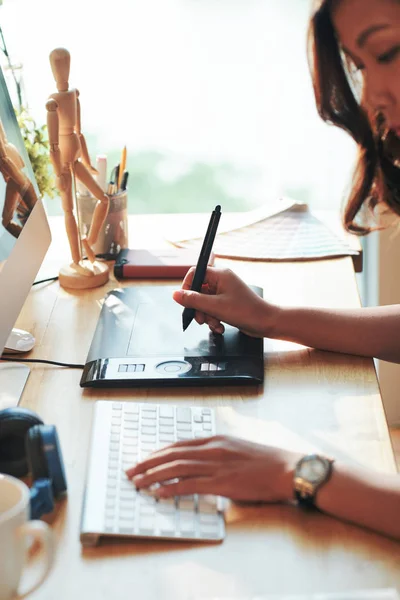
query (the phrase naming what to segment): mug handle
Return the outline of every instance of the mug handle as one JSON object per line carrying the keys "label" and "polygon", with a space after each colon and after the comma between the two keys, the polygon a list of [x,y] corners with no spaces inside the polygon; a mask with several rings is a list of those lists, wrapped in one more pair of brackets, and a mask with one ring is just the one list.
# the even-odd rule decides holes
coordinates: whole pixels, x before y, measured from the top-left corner
{"label": "mug handle", "polygon": [[45,556],[44,561],[45,563],[43,571],[38,581],[27,590],[17,597],[23,599],[24,598],[38,588],[44,581],[52,567],[54,561],[55,551],[55,546],[53,533],[50,527],[45,522],[38,520],[31,520],[17,528],[17,537],[30,537],[39,544],[42,548]]}

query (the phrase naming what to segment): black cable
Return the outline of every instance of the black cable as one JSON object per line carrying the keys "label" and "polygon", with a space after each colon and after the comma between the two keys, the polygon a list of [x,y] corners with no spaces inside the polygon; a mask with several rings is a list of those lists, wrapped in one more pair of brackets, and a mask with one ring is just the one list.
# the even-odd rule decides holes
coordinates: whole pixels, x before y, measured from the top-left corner
{"label": "black cable", "polygon": [[24,357],[19,358],[15,358],[14,355],[11,356],[7,354],[2,354],[0,360],[23,363],[27,362],[30,363],[39,363],[48,364],[75,369],[84,369],[85,365],[83,364],[69,363],[65,363],[61,362],[42,359],[36,359],[22,358]]}
{"label": "black cable", "polygon": [[33,282],[32,286],[37,285],[43,283],[54,281],[56,281],[60,278],[57,276],[49,278],[41,280],[40,280]]}

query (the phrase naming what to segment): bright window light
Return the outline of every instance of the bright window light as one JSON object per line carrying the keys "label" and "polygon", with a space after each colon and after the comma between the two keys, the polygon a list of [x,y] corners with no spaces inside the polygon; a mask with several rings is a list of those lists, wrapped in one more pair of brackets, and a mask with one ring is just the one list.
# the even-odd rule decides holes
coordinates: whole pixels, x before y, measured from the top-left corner
{"label": "bright window light", "polygon": [[[306,56],[306,29],[311,0],[135,0],[69,0],[63,4],[48,0],[5,0],[0,8],[2,28],[14,62],[22,62],[24,86],[30,111],[40,125],[46,122],[45,101],[55,89],[48,56],[53,47],[64,46],[71,52],[70,86],[79,88],[82,108],[82,126],[93,162],[98,154],[107,153],[110,167],[117,163],[123,146],[128,147],[129,191],[129,212],[208,212],[218,203],[227,211],[247,210],[285,194],[306,202],[315,208],[339,209],[349,181],[354,160],[354,144],[346,134],[322,123],[316,112]],[[57,199],[47,203],[50,214],[62,213]]]}

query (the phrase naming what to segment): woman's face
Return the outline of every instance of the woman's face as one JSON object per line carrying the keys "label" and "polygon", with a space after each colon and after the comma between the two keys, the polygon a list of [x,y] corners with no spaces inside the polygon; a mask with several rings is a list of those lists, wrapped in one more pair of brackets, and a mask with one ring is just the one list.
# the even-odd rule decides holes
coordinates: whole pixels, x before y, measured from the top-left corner
{"label": "woman's face", "polygon": [[334,9],[332,15],[334,25],[344,52],[351,60],[362,75],[364,96],[370,108],[383,113],[388,127],[392,129],[400,136],[400,0],[340,0]]}

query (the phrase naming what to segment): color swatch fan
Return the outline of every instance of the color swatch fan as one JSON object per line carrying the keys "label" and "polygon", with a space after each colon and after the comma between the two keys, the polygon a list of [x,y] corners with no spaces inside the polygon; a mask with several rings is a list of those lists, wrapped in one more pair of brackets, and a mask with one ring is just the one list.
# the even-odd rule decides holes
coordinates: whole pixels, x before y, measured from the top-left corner
{"label": "color swatch fan", "polygon": [[[308,260],[359,254],[348,243],[337,235],[321,221],[311,214],[306,204],[295,203],[287,209],[245,226],[221,233],[216,238],[214,245],[214,254],[220,257],[275,261]],[[202,239],[197,238],[174,243],[182,247],[191,247],[200,245]]]}

